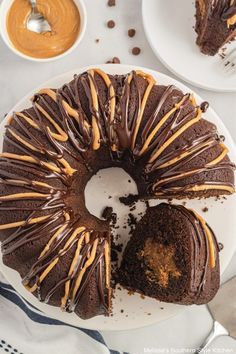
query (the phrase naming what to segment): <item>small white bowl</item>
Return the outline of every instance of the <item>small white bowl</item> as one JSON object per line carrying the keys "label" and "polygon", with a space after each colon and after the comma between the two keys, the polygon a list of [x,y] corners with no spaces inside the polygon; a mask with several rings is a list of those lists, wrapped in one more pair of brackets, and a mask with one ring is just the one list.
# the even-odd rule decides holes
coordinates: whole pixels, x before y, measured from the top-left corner
{"label": "small white bowl", "polygon": [[3,0],[0,6],[0,33],[5,44],[17,55],[25,59],[36,62],[48,62],[56,60],[64,57],[74,51],[82,40],[83,36],[84,36],[87,24],[87,14],[85,6],[83,0],[73,0],[78,8],[80,15],[80,31],[78,36],[76,40],[72,46],[62,54],[53,57],[47,58],[35,58],[22,53],[14,47],[9,37],[6,24],[7,16],[9,10],[14,0]]}

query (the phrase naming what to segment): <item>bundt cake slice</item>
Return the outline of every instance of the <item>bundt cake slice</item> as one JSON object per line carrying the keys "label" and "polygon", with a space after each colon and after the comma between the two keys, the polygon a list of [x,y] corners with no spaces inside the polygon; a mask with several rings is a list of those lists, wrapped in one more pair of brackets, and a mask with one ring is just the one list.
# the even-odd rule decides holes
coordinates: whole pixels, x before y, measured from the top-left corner
{"label": "bundt cake slice", "polygon": [[145,215],[138,224],[134,232],[125,249],[119,275],[119,279],[121,284],[128,289],[157,299],[162,301],[183,304],[201,304],[209,302],[215,295],[219,287],[220,278],[219,267],[219,247],[214,234],[209,225],[195,212],[179,205],[170,205],[163,203],[154,207],[148,208]]}
{"label": "bundt cake slice", "polygon": [[234,39],[236,35],[236,0],[196,0],[196,24],[195,29],[197,33],[197,40],[196,42],[200,49],[202,53],[212,56],[216,54],[221,47],[228,42]]}

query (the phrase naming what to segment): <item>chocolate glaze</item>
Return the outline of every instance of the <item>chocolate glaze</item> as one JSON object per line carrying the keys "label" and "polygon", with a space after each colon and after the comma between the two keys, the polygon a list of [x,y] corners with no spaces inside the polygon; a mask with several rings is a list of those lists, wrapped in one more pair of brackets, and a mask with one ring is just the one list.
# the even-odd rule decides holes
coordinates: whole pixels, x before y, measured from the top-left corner
{"label": "chocolate glaze", "polygon": [[219,17],[223,20],[221,21],[226,21],[230,18],[236,14],[236,1],[234,0],[231,4],[231,0],[212,0],[211,3],[211,5],[208,9],[209,13],[213,13],[211,14],[216,17]]}
{"label": "chocolate glaze", "polygon": [[[205,289],[206,283],[207,272],[209,272],[210,267],[209,256],[210,258],[209,251],[209,245],[208,238],[204,229],[198,218],[196,216],[191,210],[186,208],[181,205],[172,205],[171,207],[175,208],[179,211],[188,219],[192,226],[192,233],[191,235],[193,240],[194,248],[194,255],[195,259],[194,261],[194,265],[192,269],[193,273],[192,284],[192,289],[194,289],[197,283],[196,278],[196,271],[198,264],[199,258],[201,254],[201,247],[203,247],[203,241],[202,236],[205,239],[204,244],[206,248],[205,258],[205,262],[202,271],[201,279],[200,280],[197,291],[198,298]],[[215,258],[217,253],[218,253],[220,249],[218,244],[214,233],[207,223],[207,227],[210,229],[214,244],[215,251]]]}

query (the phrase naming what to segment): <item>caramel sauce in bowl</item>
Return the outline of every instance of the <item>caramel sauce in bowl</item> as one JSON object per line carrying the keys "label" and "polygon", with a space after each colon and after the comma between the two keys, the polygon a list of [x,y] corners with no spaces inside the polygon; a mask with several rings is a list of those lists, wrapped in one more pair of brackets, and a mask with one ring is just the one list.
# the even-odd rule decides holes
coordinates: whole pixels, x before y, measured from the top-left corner
{"label": "caramel sauce in bowl", "polygon": [[0,9],[0,30],[3,40],[14,53],[24,58],[34,61],[47,62],[61,58],[70,53],[76,48],[82,39],[85,31],[87,20],[86,11],[83,0],[37,0],[37,7],[47,20],[52,28],[52,32],[36,33],[27,29],[26,25],[28,17],[31,11],[31,7],[28,0],[3,0]]}

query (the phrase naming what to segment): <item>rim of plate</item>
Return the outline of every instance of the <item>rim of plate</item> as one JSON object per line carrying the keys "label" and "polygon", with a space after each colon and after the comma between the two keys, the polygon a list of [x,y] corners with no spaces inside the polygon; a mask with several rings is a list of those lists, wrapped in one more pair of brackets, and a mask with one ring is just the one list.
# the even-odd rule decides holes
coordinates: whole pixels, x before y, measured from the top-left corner
{"label": "rim of plate", "polygon": [[148,2],[144,0],[142,0],[142,20],[145,34],[149,44],[153,51],[155,55],[167,69],[182,80],[192,85],[209,91],[227,93],[236,93],[236,87],[231,89],[230,88],[222,89],[218,87],[202,84],[201,82],[197,81],[193,81],[191,80],[186,76],[180,73],[167,63],[158,51],[155,46],[153,38],[148,30],[148,24],[146,16],[144,16],[145,9]]}
{"label": "rim of plate", "polygon": [[[108,72],[125,73],[134,70],[141,70],[149,73],[155,77],[158,83],[158,76],[162,77],[165,80],[169,80],[180,89],[185,92],[193,92],[197,101],[198,102],[204,100],[186,85],[168,75],[164,74],[160,72],[143,67],[131,65],[117,64],[98,64],[75,69],[65,72],[59,75],[55,76],[33,89],[20,100],[14,106],[0,124],[0,128],[3,128],[10,114],[14,111],[16,107],[29,100],[29,98],[39,89],[51,85],[50,83],[55,80],[59,80],[65,76],[72,76],[76,73],[81,73],[89,69],[96,67]],[[132,322],[132,325],[128,325],[124,326],[124,320],[121,326],[118,321],[112,328],[108,321],[96,326],[96,317],[92,318],[94,323],[86,324],[86,322],[91,320],[81,320],[78,316],[78,327],[96,330],[116,331],[137,329],[144,327],[170,319],[176,315],[186,310],[187,306],[174,305],[173,309],[171,309],[171,313],[166,314],[165,317],[158,321],[157,317],[147,319],[145,323],[140,324],[138,321]],[[55,307],[47,305],[49,309],[41,310],[39,301],[29,293],[29,296],[22,294],[21,288],[21,284],[18,284],[11,281],[11,276],[8,277],[6,269],[9,269],[9,272],[13,272],[18,275],[18,273],[12,269],[4,265],[1,258],[0,263],[0,268],[4,276],[20,295],[24,299],[37,308],[37,310],[42,311],[44,315],[64,322],[70,325],[76,325],[67,316],[64,320],[60,319],[54,314],[50,313],[50,309]],[[236,146],[228,130],[220,118],[210,106],[208,110],[217,122],[217,127],[224,132],[231,147],[231,154],[236,158]],[[230,262],[234,253],[232,253],[228,260],[221,269],[221,277]],[[1,129],[1,133],[2,135],[5,129]],[[0,255],[1,257],[1,250]]]}

